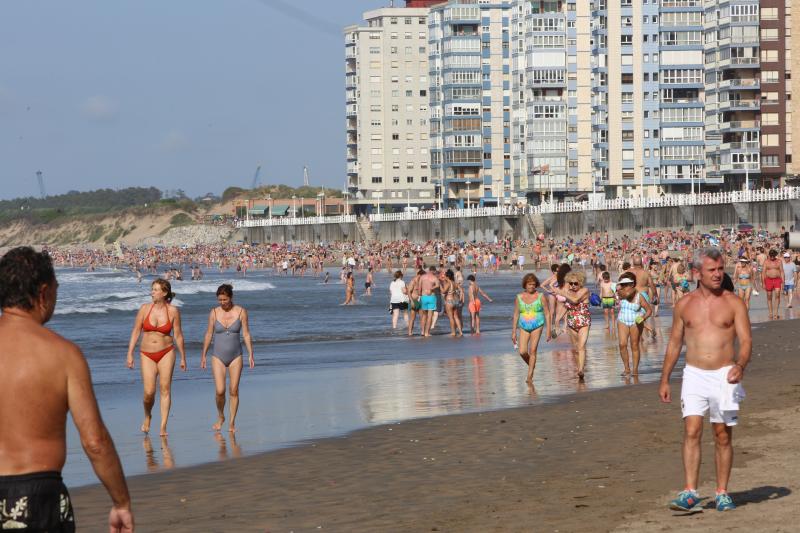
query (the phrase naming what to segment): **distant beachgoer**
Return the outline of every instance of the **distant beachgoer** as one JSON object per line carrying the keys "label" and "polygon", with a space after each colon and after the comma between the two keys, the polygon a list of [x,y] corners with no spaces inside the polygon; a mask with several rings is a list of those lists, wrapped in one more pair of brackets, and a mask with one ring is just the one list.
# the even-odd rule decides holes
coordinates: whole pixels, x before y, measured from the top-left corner
{"label": "distant beachgoer", "polygon": [[[130,339],[127,357],[127,368],[134,369],[133,353],[141,334],[141,371],[144,389],[144,420],[141,426],[141,432],[148,433],[150,429],[153,407],[155,402],[156,378],[159,382],[161,423],[160,434],[167,435],[167,425],[171,402],[171,388],[173,372],[175,364],[175,347],[180,353],[180,368],[185,372],[187,368],[183,336],[179,309],[170,304],[175,295],[172,291],[170,283],[163,279],[156,279],[151,286],[152,303],[142,305],[137,314]],[[169,335],[174,332],[174,338]]]}
{"label": "distant beachgoer", "polygon": [[611,282],[610,273],[604,270],[601,274],[599,284],[601,301],[601,305],[608,330],[612,337],[616,331],[615,324],[615,316],[616,296],[615,292],[616,288],[615,284]]}
{"label": "distant beachgoer", "polygon": [[766,292],[766,297],[768,305],[769,319],[780,319],[780,310],[781,290],[784,284],[783,273],[783,269],[781,263],[777,258],[778,252],[774,249],[769,250],[769,258],[763,262],[763,269],[762,278],[763,286]]}
{"label": "distant beachgoer", "polygon": [[[636,275],[632,272],[627,272],[622,274],[617,282],[617,293],[620,304],[620,308],[618,316],[619,348],[624,367],[623,375],[637,377],[640,359],[640,339],[643,333],[644,321],[652,315],[652,307],[636,288]],[[628,348],[630,343],[630,354]]]}
{"label": "distant beachgoer", "polygon": [[736,293],[744,301],[747,308],[750,309],[750,302],[752,291],[752,284],[754,276],[753,268],[750,261],[747,257],[743,256],[739,260],[735,268],[733,277],[736,284]]}
{"label": "distant beachgoer", "polygon": [[696,252],[692,266],[695,277],[699,278],[700,288],[684,296],[674,307],[671,334],[663,364],[659,394],[662,402],[668,403],[672,400],[669,378],[679,358],[684,341],[687,347],[681,394],[681,405],[684,422],[683,455],[686,488],[670,503],[670,509],[689,512],[696,509],[702,501],[697,492],[701,458],[701,440],[704,417],[710,410],[710,419],[715,439],[716,475],[716,507],[720,512],[734,509],[735,505],[727,490],[733,460],[732,429],[738,422],[739,403],[744,392],[740,384],[752,353],[751,327],[747,309],[743,301],[732,293],[721,289],[726,261],[718,248],[706,248]]}
{"label": "distant beachgoer", "polygon": [[345,276],[345,302],[341,305],[351,305],[355,303],[355,293],[353,273],[348,271]]}
{"label": "distant beachgoer", "polygon": [[[79,347],[43,326],[52,318],[56,306],[58,284],[50,257],[46,252],[38,253],[28,246],[9,250],[0,260],[0,366],[3,370],[3,385],[0,389],[0,419],[4,428],[0,432],[0,530],[74,532],[76,528],[71,499],[60,474],[66,459],[66,420],[69,413],[94,470],[114,503],[108,517],[109,530],[113,532],[133,532],[134,524],[130,498],[122,467],[111,437],[100,415],[87,362]],[[97,529],[96,525],[85,529]]]}
{"label": "distant beachgoer", "polygon": [[218,420],[212,427],[216,432],[220,430],[225,420],[224,414],[226,381],[226,374],[230,373],[229,393],[230,401],[230,410],[229,432],[236,432],[235,424],[239,403],[239,384],[243,368],[243,353],[241,340],[243,339],[249,355],[249,367],[254,369],[255,363],[247,310],[233,303],[233,286],[224,283],[216,291],[219,306],[213,309],[210,313],[201,356],[201,368],[206,369],[206,357],[213,337],[212,360],[212,368],[215,384],[215,398],[218,415]]}
{"label": "distant beachgoer", "polygon": [[523,277],[522,282],[523,292],[517,295],[514,306],[514,312],[512,320],[512,343],[518,348],[520,356],[528,366],[526,382],[532,384],[537,357],[538,346],[544,328],[547,342],[551,339],[550,315],[547,299],[543,294],[537,292],[539,285],[539,280],[534,274],[530,273]]}
{"label": "distant beachgoer", "polygon": [[425,272],[420,269],[410,283],[406,286],[406,293],[409,299],[409,308],[408,335],[413,336],[413,329],[417,314],[421,311],[420,292],[420,281]]}
{"label": "distant beachgoer", "polygon": [[426,337],[430,336],[430,331],[433,321],[433,315],[436,310],[436,296],[434,292],[439,286],[439,282],[436,273],[436,267],[431,266],[426,274],[423,275],[419,281],[420,293],[421,315],[421,324],[422,336]]}
{"label": "distant beachgoer", "polygon": [[389,284],[390,300],[390,307],[392,314],[392,328],[396,330],[398,321],[401,311],[403,312],[406,325],[408,325],[409,318],[408,313],[409,304],[406,285],[403,279],[403,272],[399,270],[394,273],[394,280]]}
{"label": "distant beachgoer", "polygon": [[463,308],[463,291],[459,285],[455,282],[455,276],[453,270],[449,269],[445,272],[447,283],[442,287],[445,295],[445,307],[451,327],[451,335],[456,336],[463,336],[461,313],[461,308]]}
{"label": "distant beachgoer", "polygon": [[788,309],[792,308],[793,296],[795,285],[795,279],[797,271],[797,268],[795,264],[791,259],[791,255],[788,251],[783,254],[783,260],[782,265],[784,277],[784,283],[783,290],[785,298],[785,304]]}
{"label": "distant beachgoer", "polygon": [[373,270],[371,266],[368,270],[365,283],[365,295],[370,296],[372,295],[372,288],[374,281]]}
{"label": "distant beachgoer", "polygon": [[577,377],[582,381],[585,373],[586,353],[586,344],[591,324],[591,316],[589,306],[589,290],[584,286],[585,280],[585,273],[576,271],[571,271],[566,274],[564,279],[566,287],[558,290],[558,300],[563,301],[566,311],[567,330],[576,355]]}
{"label": "distant beachgoer", "polygon": [[490,302],[494,301],[478,286],[474,275],[469,275],[467,279],[469,283],[469,287],[467,291],[469,297],[468,308],[471,319],[471,334],[480,334],[480,313],[482,305],[480,298],[481,294]]}

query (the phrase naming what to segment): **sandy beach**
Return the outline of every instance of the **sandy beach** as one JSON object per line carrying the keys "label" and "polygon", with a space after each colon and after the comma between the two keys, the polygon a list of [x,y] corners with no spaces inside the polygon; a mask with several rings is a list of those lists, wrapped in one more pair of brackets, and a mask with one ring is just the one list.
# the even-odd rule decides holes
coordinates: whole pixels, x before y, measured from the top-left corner
{"label": "sandy beach", "polygon": [[[748,395],[741,422],[734,434],[735,464],[730,489],[740,509],[723,515],[711,509],[686,517],[667,510],[666,503],[682,485],[680,449],[682,423],[678,404],[660,404],[654,384],[574,394],[561,403],[489,412],[431,418],[377,427],[280,451],[129,479],[139,531],[614,531],[668,531],[689,528],[702,531],[791,531],[800,481],[800,462],[796,457],[797,414],[800,404],[800,368],[795,341],[796,320],[754,326],[754,356],[745,380]],[[100,486],[92,486],[72,491],[80,528],[89,531],[102,530],[110,501]],[[701,495],[713,494],[713,443],[707,427],[704,443]],[[675,395],[680,387],[678,378],[672,382]]]}

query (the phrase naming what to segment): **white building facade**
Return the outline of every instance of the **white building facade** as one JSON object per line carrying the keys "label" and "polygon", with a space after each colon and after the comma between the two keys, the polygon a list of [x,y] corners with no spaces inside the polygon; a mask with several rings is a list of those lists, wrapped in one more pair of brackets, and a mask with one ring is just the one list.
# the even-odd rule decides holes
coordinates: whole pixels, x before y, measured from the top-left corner
{"label": "white building facade", "polygon": [[427,8],[385,8],[364,13],[365,26],[352,26],[345,29],[347,190],[355,213],[399,210],[407,206],[433,206],[436,202],[430,170],[428,40]]}

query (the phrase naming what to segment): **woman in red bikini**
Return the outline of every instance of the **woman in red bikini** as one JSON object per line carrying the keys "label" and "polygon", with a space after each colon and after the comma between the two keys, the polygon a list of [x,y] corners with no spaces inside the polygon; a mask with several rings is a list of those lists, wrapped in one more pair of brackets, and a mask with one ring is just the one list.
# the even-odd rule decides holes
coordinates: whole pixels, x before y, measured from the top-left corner
{"label": "woman in red bikini", "polygon": [[[133,353],[141,333],[141,371],[144,389],[143,401],[144,407],[144,420],[141,427],[141,432],[148,433],[150,428],[153,407],[155,402],[156,378],[159,382],[161,423],[160,435],[167,436],[167,425],[171,402],[171,385],[176,356],[175,347],[180,351],[181,358],[180,367],[184,372],[187,368],[180,314],[177,308],[170,303],[175,296],[168,281],[156,278],[151,287],[152,304],[143,304],[137,314],[130,340],[127,361],[128,368],[134,369]],[[169,335],[174,332],[174,336]]]}

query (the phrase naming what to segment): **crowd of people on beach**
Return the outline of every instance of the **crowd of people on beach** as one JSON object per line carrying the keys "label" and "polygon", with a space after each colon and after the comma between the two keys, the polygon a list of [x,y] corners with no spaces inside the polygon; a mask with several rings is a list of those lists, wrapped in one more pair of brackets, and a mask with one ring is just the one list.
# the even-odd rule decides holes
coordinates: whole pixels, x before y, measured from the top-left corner
{"label": "crowd of people on beach", "polygon": [[[85,360],[77,347],[41,326],[52,317],[58,288],[53,265],[94,269],[100,267],[128,268],[141,282],[145,274],[159,276],[151,284],[150,301],[139,308],[130,337],[126,365],[135,368],[134,352],[139,345],[145,415],[140,430],[149,433],[157,391],[160,399],[160,435],[167,435],[174,364],[187,369],[180,309],[171,303],[174,296],[170,280],[184,280],[183,270],[189,268],[191,281],[204,278],[203,269],[235,270],[242,278],[251,270],[271,271],[276,275],[331,279],[328,269],[339,268],[347,306],[356,300],[355,276],[364,276],[364,295],[371,296],[375,288],[375,273],[385,269],[393,279],[387,287],[392,328],[399,328],[401,315],[408,335],[414,335],[418,317],[420,336],[429,338],[442,314],[447,317],[452,337],[464,336],[464,306],[469,314],[470,334],[480,335],[482,301],[494,302],[476,280],[504,269],[520,272],[522,290],[514,298],[510,337],[527,368],[526,382],[533,383],[539,342],[567,334],[572,344],[577,380],[585,380],[587,340],[592,323],[591,307],[600,307],[609,336],[618,340],[624,376],[637,376],[643,339],[658,333],[648,322],[665,304],[673,307],[673,320],[659,391],[662,402],[672,401],[668,380],[685,343],[688,347],[681,400],[685,426],[684,441],[687,487],[671,504],[674,509],[691,510],[697,505],[697,469],[703,417],[710,411],[718,452],[717,509],[726,510],[736,507],[727,493],[731,454],[731,427],[736,424],[742,377],[751,353],[749,310],[752,297],[765,293],[770,320],[780,318],[783,306],[791,308],[800,270],[800,254],[788,248],[788,232],[773,235],[763,231],[696,234],[680,231],[653,232],[639,237],[615,237],[598,233],[558,240],[542,235],[530,242],[505,239],[492,243],[445,242],[339,243],[201,246],[142,249],[119,248],[115,251],[48,249],[40,253],[24,247],[9,251],[0,261],[0,305],[0,363],[11,359],[25,362],[15,368],[10,387],[0,396],[0,413],[23,428],[16,436],[0,435],[0,497],[9,483],[53,496],[61,523],[74,521],[65,487],[58,476],[64,461],[63,415],[70,410],[95,470],[115,501],[109,520],[112,530],[133,530],[129,496],[118,457],[97,409]],[[225,405],[229,402],[228,431],[235,432],[245,346],[250,369],[256,365],[247,311],[233,302],[233,286],[223,283],[216,291],[218,305],[209,312],[200,365],[207,369],[210,354],[218,418],[212,428],[219,432],[225,422]],[[40,403],[57,417],[24,421],[25,414],[11,411],[23,383],[27,390],[41,390]],[[23,358],[11,340],[26,331],[31,340]],[[32,452],[47,474],[24,475]],[[33,434],[49,435],[31,450],[22,441]],[[719,397],[721,386],[709,382],[729,384],[734,396]],[[49,369],[45,373],[19,374],[31,365]],[[535,273],[549,272],[541,282]]]}

